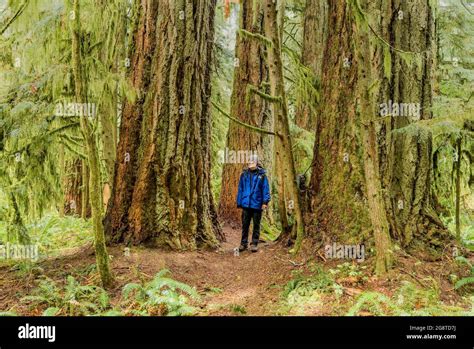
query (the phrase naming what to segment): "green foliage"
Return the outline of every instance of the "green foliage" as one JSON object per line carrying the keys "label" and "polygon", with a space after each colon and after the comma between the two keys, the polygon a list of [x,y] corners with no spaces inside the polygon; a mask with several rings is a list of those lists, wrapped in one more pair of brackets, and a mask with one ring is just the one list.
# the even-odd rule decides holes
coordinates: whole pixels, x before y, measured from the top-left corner
{"label": "green foliage", "polygon": [[301,271],[296,271],[293,278],[286,284],[282,293],[282,297],[288,299],[296,297],[300,297],[311,296],[315,291],[322,292],[329,292],[333,291],[337,294],[339,289],[332,275],[328,273],[321,267],[317,265],[311,266],[311,273],[309,276],[305,276]]}
{"label": "green foliage", "polygon": [[229,306],[230,310],[234,313],[242,315],[245,315],[247,312],[244,306],[236,304],[233,304]]}
{"label": "green foliage", "polygon": [[336,266],[336,268],[328,270],[330,271],[328,272],[336,277],[353,277],[361,281],[367,281],[367,277],[364,272],[367,268],[368,267],[357,264],[347,262],[340,264]]}
{"label": "green foliage", "polygon": [[384,315],[384,312],[381,306],[382,303],[391,304],[389,298],[382,294],[377,292],[365,292],[360,295],[356,303],[349,310],[346,315],[349,316],[354,316],[363,309],[367,309],[371,311],[375,315]]}
{"label": "green foliage", "polygon": [[59,255],[64,252],[65,249],[82,246],[93,241],[91,222],[72,216],[59,217],[56,215],[47,215],[42,219],[27,226],[32,238],[39,246],[40,254],[46,254],[49,256]]}
{"label": "green foliage", "polygon": [[[94,240],[91,232],[91,222],[81,219],[77,217],[69,216],[60,217],[56,214],[48,214],[40,219],[25,225],[27,231],[30,238],[30,243],[38,246],[38,251],[40,259],[44,257],[52,257],[62,255],[66,250],[86,245]],[[18,266],[21,272],[29,273],[31,268],[35,267],[35,263],[29,262],[20,262],[14,261]],[[6,225],[0,225],[0,241],[7,241],[7,234]]]}
{"label": "green foliage", "polygon": [[223,292],[222,288],[216,287],[209,287],[205,289],[205,291],[211,293],[215,294],[219,294]]}
{"label": "green foliage", "polygon": [[197,309],[192,306],[188,305],[188,296],[193,300],[198,300],[200,297],[196,290],[192,287],[168,277],[170,271],[163,269],[149,282],[144,284],[130,283],[124,286],[122,290],[122,297],[132,302],[132,306],[128,312],[133,315],[154,315],[183,316],[195,314]]}
{"label": "green foliage", "polygon": [[303,315],[310,309],[318,309],[314,312],[318,313],[323,309],[325,301],[323,298],[334,296],[337,300],[342,294],[342,286],[336,283],[332,275],[317,265],[312,265],[310,268],[310,274],[306,275],[299,271],[295,271],[293,278],[285,285],[281,294],[282,300],[279,312],[281,314]]}
{"label": "green foliage", "polygon": [[465,264],[469,267],[470,271],[470,276],[462,278],[455,283],[455,289],[458,289],[462,287],[470,284],[474,284],[474,265],[466,258],[462,256],[455,257],[457,262]]}
{"label": "green foliage", "polygon": [[106,310],[110,306],[107,292],[100,287],[91,285],[82,285],[76,281],[74,277],[68,275],[65,286],[60,286],[54,281],[46,277],[40,281],[38,287],[32,291],[32,295],[27,296],[22,298],[22,302],[28,303],[31,306],[47,306],[43,313],[44,316],[66,315],[75,316],[79,316],[95,314]]}
{"label": "green foliage", "polygon": [[15,271],[16,271],[18,277],[22,278],[29,277],[33,275],[41,275],[44,271],[44,269],[42,268],[34,262],[29,260],[19,260],[21,261],[16,261],[10,270]]}
{"label": "green foliage", "polygon": [[352,316],[366,314],[382,316],[386,315],[405,316],[428,316],[453,315],[461,315],[465,314],[465,310],[459,307],[449,306],[440,301],[440,291],[435,282],[433,287],[427,289],[421,288],[410,282],[405,281],[400,289],[390,298],[382,293],[370,291],[361,293],[351,308],[347,311],[346,316]]}

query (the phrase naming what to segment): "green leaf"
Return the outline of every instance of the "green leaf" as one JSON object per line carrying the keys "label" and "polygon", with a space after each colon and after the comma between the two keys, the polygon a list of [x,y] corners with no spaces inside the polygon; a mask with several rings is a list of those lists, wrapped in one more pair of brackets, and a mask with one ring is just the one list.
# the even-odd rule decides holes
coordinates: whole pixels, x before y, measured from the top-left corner
{"label": "green leaf", "polygon": [[467,277],[460,280],[456,282],[455,287],[455,289],[458,289],[468,284],[474,284],[474,276],[470,276],[472,277]]}
{"label": "green leaf", "polygon": [[60,309],[56,307],[49,307],[43,312],[42,316],[55,316],[59,313]]}

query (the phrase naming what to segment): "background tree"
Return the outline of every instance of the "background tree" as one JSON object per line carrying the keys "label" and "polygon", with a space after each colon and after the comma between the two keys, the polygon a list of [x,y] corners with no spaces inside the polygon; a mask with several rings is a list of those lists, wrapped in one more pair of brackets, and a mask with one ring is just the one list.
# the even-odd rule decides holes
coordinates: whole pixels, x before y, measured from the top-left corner
{"label": "background tree", "polygon": [[[238,33],[236,43],[234,65],[234,76],[231,100],[230,114],[245,123],[267,129],[271,129],[269,122],[271,118],[268,103],[264,100],[251,93],[250,88],[256,87],[266,90],[265,86],[268,78],[268,68],[266,67],[264,47],[257,41]],[[230,120],[227,132],[226,149],[233,152],[237,155],[242,154],[257,153],[271,175],[272,154],[271,143],[265,143],[264,135],[250,130]],[[221,190],[219,204],[219,216],[223,221],[240,222],[241,210],[236,208],[236,201],[238,184],[242,171],[246,164],[241,162],[233,164],[230,158],[223,166]],[[241,3],[240,12],[240,29],[254,33],[263,34],[263,11],[261,2],[246,1]]]}
{"label": "background tree", "polygon": [[[291,237],[296,239],[294,251],[298,252],[304,235],[304,230],[300,199],[296,182],[296,174],[291,142],[287,100],[285,91],[283,69],[281,39],[280,31],[278,21],[277,3],[271,0],[267,0],[264,5],[265,23],[265,35],[268,47],[268,57],[270,92],[271,96],[263,97],[272,100],[272,110],[274,121],[274,127],[276,135],[274,141],[274,147],[275,165],[278,169],[276,179],[278,195],[278,207],[283,233],[285,236],[291,230]],[[287,214],[290,209],[294,215],[294,220],[290,226]]]}
{"label": "background tree", "polygon": [[[308,77],[315,88],[319,90],[321,83],[324,49],[327,37],[328,7],[327,0],[307,0],[305,5],[303,17],[303,31],[301,61],[302,64],[310,69],[311,73]],[[316,123],[315,119],[316,115],[317,101],[314,99],[310,100],[299,101],[301,104],[295,114],[295,123],[300,127],[304,129],[313,131]]]}
{"label": "background tree", "polygon": [[[102,216],[101,175],[98,149],[92,123],[89,119],[90,115],[81,115],[80,120],[81,128],[84,139],[87,152],[87,157],[90,170],[89,178],[90,198],[92,221],[95,239],[94,240],[97,268],[100,274],[102,284],[106,287],[111,286],[113,279],[109,265],[109,258],[105,243],[104,229],[102,223]],[[72,64],[74,76],[74,84],[76,103],[88,103],[88,88],[85,82],[84,68],[82,62],[82,48],[79,0],[75,0],[73,8],[74,19],[72,26]]]}

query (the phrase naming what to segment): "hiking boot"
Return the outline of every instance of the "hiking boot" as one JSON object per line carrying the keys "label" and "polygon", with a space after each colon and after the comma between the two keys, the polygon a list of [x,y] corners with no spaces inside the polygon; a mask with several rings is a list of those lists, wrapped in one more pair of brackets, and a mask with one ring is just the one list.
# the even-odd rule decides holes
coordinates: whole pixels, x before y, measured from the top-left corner
{"label": "hiking boot", "polygon": [[246,245],[242,245],[242,243],[239,247],[239,252],[243,252],[243,251],[247,250],[247,246]]}
{"label": "hiking boot", "polygon": [[252,253],[258,252],[258,248],[257,245],[251,245],[250,249]]}

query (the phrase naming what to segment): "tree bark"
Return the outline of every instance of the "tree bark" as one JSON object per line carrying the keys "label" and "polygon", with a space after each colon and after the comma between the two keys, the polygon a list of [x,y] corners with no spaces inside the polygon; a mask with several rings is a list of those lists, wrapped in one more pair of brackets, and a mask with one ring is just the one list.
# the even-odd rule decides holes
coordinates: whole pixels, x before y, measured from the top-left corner
{"label": "tree bark", "polygon": [[[90,171],[89,176],[90,199],[93,229],[95,237],[94,241],[97,267],[102,283],[104,287],[110,287],[113,281],[109,265],[109,258],[105,243],[104,229],[102,223],[102,205],[99,156],[95,137],[92,126],[87,116],[83,115],[80,118],[81,129],[84,137]],[[80,13],[79,0],[75,0],[73,10],[75,14],[75,19],[72,26],[72,65],[74,76],[74,84],[76,103],[87,103],[87,87],[84,82],[84,78],[82,62]]]}
{"label": "tree bark", "polygon": [[[323,55],[327,37],[328,7],[327,0],[307,0],[304,11],[303,26],[303,43],[301,59],[301,63],[310,69],[312,73],[311,79],[314,87],[319,90],[322,76]],[[316,123],[316,101],[305,101],[298,108],[295,117],[295,123],[300,127],[304,129],[314,131]]]}
{"label": "tree bark", "polygon": [[90,185],[89,187],[90,171],[89,167],[86,163],[89,161],[81,160],[81,218],[85,219],[89,218],[91,214],[90,205]]}
{"label": "tree bark", "polygon": [[80,215],[82,211],[82,162],[80,159],[76,159],[66,162],[65,166],[64,191],[64,198],[65,202],[63,204],[64,210],[64,214],[69,215]]}
{"label": "tree bark", "polygon": [[351,9],[344,1],[328,1],[328,35],[324,55],[320,105],[317,118],[313,162],[310,184],[311,202],[307,221],[312,234],[335,237],[343,241],[353,241],[355,236],[360,240],[370,237],[371,233],[366,203],[365,187],[363,177],[363,161],[361,155],[360,126],[358,122],[355,103],[358,93],[358,72],[353,44],[354,36],[353,30],[354,24]]}
{"label": "tree bark", "polygon": [[[249,91],[250,85],[265,90],[261,85],[267,81],[268,71],[266,66],[264,49],[259,42],[242,34],[238,34],[235,49],[236,54],[233,87],[231,99],[231,115],[245,123],[271,130],[269,106],[267,102]],[[247,162],[246,155],[257,153],[267,170],[271,171],[272,155],[267,150],[273,140],[269,136],[254,132],[231,121],[227,132],[226,151],[234,152],[237,163],[232,163],[234,159],[224,159],[219,207],[219,217],[224,221],[235,223],[240,221],[241,210],[236,208],[236,201],[238,185],[241,173]],[[263,10],[260,2],[245,1],[240,4],[240,29],[254,33],[263,34]]]}
{"label": "tree bark", "polygon": [[377,130],[380,156],[380,172],[384,174],[382,181],[391,232],[405,247],[414,247],[420,245],[422,251],[428,247],[441,248],[448,237],[447,231],[433,207],[434,202],[431,189],[432,167],[432,136],[430,132],[412,125],[415,121],[431,119],[434,76],[436,67],[436,9],[434,3],[428,0],[417,0],[409,3],[404,1],[382,1],[380,8],[385,15],[379,26],[380,34],[394,49],[415,52],[408,61],[402,54],[393,49],[386,51],[385,55],[390,55],[390,70],[381,71],[380,78],[382,82],[379,99],[380,103],[418,103],[420,107],[420,115],[416,117],[404,115],[392,116],[382,122]]}
{"label": "tree bark", "polygon": [[[412,122],[409,118],[394,116],[380,118],[378,107],[389,100],[400,103],[420,102],[422,106],[422,119],[429,118],[431,103],[431,90],[429,86],[434,67],[432,51],[434,18],[428,1],[417,1],[415,6],[383,0],[342,3],[337,1],[329,1],[328,39],[324,55],[321,106],[318,117],[311,182],[312,201],[311,206],[312,217],[308,217],[313,233],[320,233],[328,239],[336,238],[346,243],[374,240],[377,252],[377,272],[382,273],[390,266],[391,252],[388,232],[405,246],[409,245],[416,233],[429,247],[437,244],[444,228],[430,205],[431,135],[415,127],[409,132],[391,132]],[[369,27],[357,16],[358,3],[369,13],[381,13]],[[399,50],[421,51],[425,55],[421,65],[405,63],[407,54]],[[397,18],[400,5],[404,10],[405,26],[403,43],[410,43],[409,47],[402,44],[398,27]],[[398,197],[402,199],[400,207]]]}
{"label": "tree bark", "polygon": [[217,220],[217,214],[210,188],[210,131],[211,127],[209,110],[210,84],[214,22],[215,1],[143,1],[140,6],[139,22],[135,37],[132,79],[135,86],[139,86],[148,93],[133,105],[126,104],[124,111],[117,156],[117,172],[115,184],[108,212],[107,229],[113,240],[138,244],[146,242],[160,246],[168,246],[175,249],[193,249],[199,246],[215,247],[224,237]]}
{"label": "tree bark", "polygon": [[[379,172],[379,158],[376,135],[376,117],[378,113],[376,106],[376,96],[373,85],[378,78],[374,72],[380,71],[380,52],[377,48],[376,37],[371,40],[369,28],[370,19],[366,18],[367,22],[357,23],[355,32],[356,40],[355,51],[358,63],[358,77],[360,81],[360,93],[359,97],[361,132],[365,183],[370,222],[373,230],[376,256],[375,271],[377,275],[384,275],[392,265],[392,252],[389,231],[389,226],[383,196],[381,181],[381,176]],[[364,1],[362,6],[366,5],[364,9],[366,13],[373,13],[374,9]],[[353,11],[358,10],[353,7]]]}
{"label": "tree bark", "polygon": [[136,22],[134,26],[133,41],[131,52],[129,79],[131,84],[139,94],[134,102],[126,101],[123,107],[117,148],[112,191],[104,224],[108,239],[118,242],[123,240],[129,226],[128,212],[132,202],[133,189],[135,185],[139,163],[140,134],[143,120],[146,92],[151,88],[152,72],[152,60],[155,54],[158,30],[156,23],[158,15],[158,1],[142,0],[138,5]]}
{"label": "tree bark", "polygon": [[272,107],[274,122],[274,127],[277,135],[274,140],[275,151],[275,163],[277,179],[280,218],[284,232],[288,226],[287,214],[290,210],[294,217],[294,221],[292,227],[292,235],[296,240],[293,252],[298,252],[304,235],[304,228],[299,195],[296,180],[296,174],[292,150],[292,143],[290,133],[287,102],[284,85],[283,66],[281,54],[281,49],[280,32],[278,24],[277,5],[274,0],[266,0],[264,9],[265,19],[265,34],[267,38],[271,43],[268,47],[268,58],[270,89],[271,96],[273,100]]}

